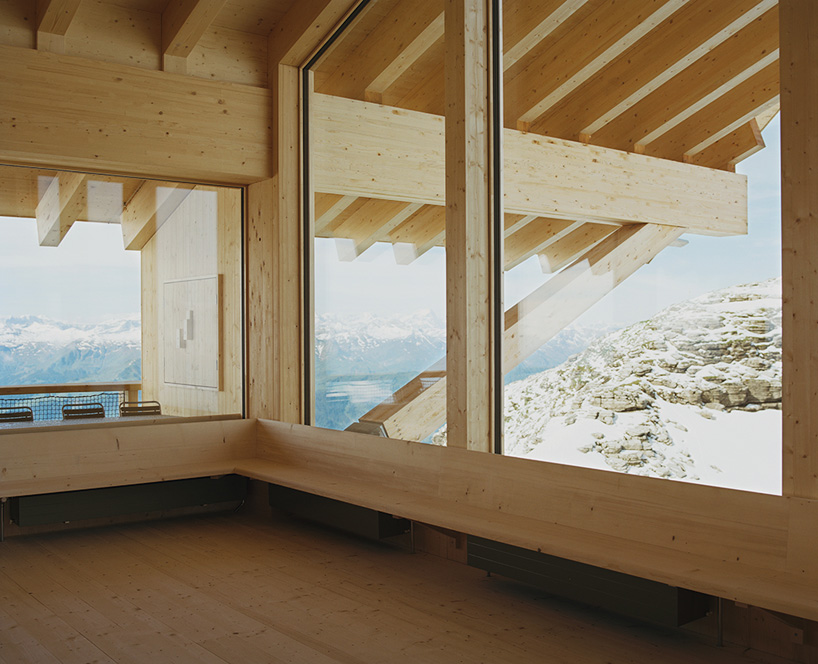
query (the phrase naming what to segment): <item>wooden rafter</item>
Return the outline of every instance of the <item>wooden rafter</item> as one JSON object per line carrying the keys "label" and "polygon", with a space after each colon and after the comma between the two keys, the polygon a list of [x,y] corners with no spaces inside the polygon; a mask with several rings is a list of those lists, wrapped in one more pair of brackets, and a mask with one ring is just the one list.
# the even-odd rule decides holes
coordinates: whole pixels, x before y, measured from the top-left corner
{"label": "wooden rafter", "polygon": [[507,11],[504,6],[503,29],[503,66],[506,70],[512,67],[539,43],[543,41],[590,0],[520,0],[511,4]]}
{"label": "wooden rafter", "polygon": [[[519,62],[519,66],[509,71],[510,76],[504,88],[506,123],[515,117],[518,125],[526,128],[589,78],[594,75],[686,4],[690,0],[625,0],[620,2],[606,2],[594,7],[587,16],[578,11],[559,33],[559,38],[542,42]],[[584,39],[577,39],[577,34],[582,34]]]}
{"label": "wooden rafter", "polygon": [[736,129],[697,154],[689,158],[688,161],[698,165],[725,170],[734,170],[736,164],[754,154],[765,147],[760,127],[756,119],[751,119],[750,121]]}
{"label": "wooden rafter", "polygon": [[346,212],[359,200],[357,196],[352,196],[325,194],[317,194],[316,199],[315,220],[314,225],[315,227],[314,234],[319,237],[325,235],[330,224],[340,216]]}
{"label": "wooden rafter", "polygon": [[393,230],[389,236],[394,246],[396,260],[400,264],[409,264],[427,252],[435,246],[441,246],[445,242],[446,220],[445,207],[436,205],[426,205],[421,208]]}
{"label": "wooden rafter", "polygon": [[420,207],[400,202],[377,199],[359,199],[359,204],[350,207],[343,213],[327,228],[326,235],[338,238],[348,239],[352,242],[351,250],[344,255],[348,259],[354,259],[379,240],[384,240],[394,228]]}
{"label": "wooden rafter", "polygon": [[148,180],[144,182],[127,203],[121,215],[121,220],[123,243],[126,250],[142,250],[147,243],[196,187],[169,182],[161,182]]}
{"label": "wooden rafter", "polygon": [[708,104],[718,100],[720,94],[726,93],[759,71],[759,63],[766,58],[768,66],[778,49],[778,11],[773,7],[722,44],[675,76],[669,81],[587,138],[597,145],[629,150],[649,137],[653,140]]}
{"label": "wooden rafter", "polygon": [[697,154],[768,109],[779,104],[779,65],[776,53],[769,56],[774,61],[760,71],[725,93],[720,95],[717,99],[659,136],[646,138],[636,144],[636,149],[646,154],[673,159],[688,158]]}
{"label": "wooden rafter", "polygon": [[[503,372],[507,373],[539,348],[666,247],[678,239],[683,231],[678,228],[649,224],[626,226],[618,229],[600,242],[596,242],[568,267],[506,311],[503,345]],[[445,399],[447,375],[438,368],[430,368],[362,417],[362,421],[382,424],[390,437],[412,440],[422,440],[442,425],[446,419]]]}
{"label": "wooden rafter", "polygon": [[547,274],[555,273],[573,262],[582,254],[595,246],[613,233],[617,227],[601,224],[583,224],[582,226],[559,238],[554,242],[546,246],[537,252],[542,271]]}
{"label": "wooden rafter", "polygon": [[[709,234],[738,234],[746,232],[746,181],[732,174],[708,172],[695,166],[519,132],[505,129],[505,212],[573,220],[625,223],[650,222],[677,225],[690,232]],[[416,203],[443,205],[444,197],[443,118],[416,112],[399,110],[370,103],[315,94],[312,102],[313,175],[316,192],[372,197]]]}
{"label": "wooden rafter", "polygon": [[87,175],[79,173],[60,173],[51,180],[42,196],[36,209],[36,214],[39,245],[54,247],[59,245],[73,224],[83,213],[87,207]]}
{"label": "wooden rafter", "polygon": [[165,69],[175,71],[179,73],[185,73],[185,64],[186,60],[202,36],[211,25],[228,0],[172,0],[162,14],[162,44],[163,64]]}
{"label": "wooden rafter", "polygon": [[[36,209],[40,199],[41,183],[48,183],[59,174],[52,170],[0,166],[0,216],[36,218]],[[124,201],[128,200],[140,185],[141,181],[131,178],[121,178],[95,175],[88,178],[87,197],[93,204],[80,211],[77,221],[105,223],[119,223]]]}
{"label": "wooden rafter", "polygon": [[414,64],[438,42],[443,39],[444,31],[444,15],[441,13],[404,47],[373,81],[368,84],[365,91],[365,98],[370,101],[380,102],[385,92]]}
{"label": "wooden rafter", "polygon": [[398,76],[443,35],[442,13],[444,4],[439,0],[417,0],[412,2],[398,2],[392,9],[369,33],[361,43],[339,63],[338,69],[316,88],[323,93],[359,99],[363,99],[366,91],[378,97],[396,80]]}
{"label": "wooden rafter", "polygon": [[518,231],[506,237],[504,248],[504,270],[510,270],[541,251],[567,234],[583,225],[583,222],[573,222],[568,220],[550,219],[539,219],[528,224]]}
{"label": "wooden rafter", "polygon": [[528,224],[538,218],[536,215],[513,214],[507,213],[504,216],[504,237],[507,238],[523,228]]}
{"label": "wooden rafter", "polygon": [[82,0],[36,0],[36,7],[37,25],[36,32],[38,49],[61,53],[65,51],[64,38],[66,33],[73,20]]}
{"label": "wooden rafter", "polygon": [[607,66],[596,76],[589,79],[531,126],[533,132],[573,139],[586,135],[590,136],[669,81],[675,76],[719,46],[753,21],[776,5],[777,0],[755,0],[755,6],[749,9],[744,3],[728,3],[721,0],[693,0],[675,14],[672,20],[663,23]]}

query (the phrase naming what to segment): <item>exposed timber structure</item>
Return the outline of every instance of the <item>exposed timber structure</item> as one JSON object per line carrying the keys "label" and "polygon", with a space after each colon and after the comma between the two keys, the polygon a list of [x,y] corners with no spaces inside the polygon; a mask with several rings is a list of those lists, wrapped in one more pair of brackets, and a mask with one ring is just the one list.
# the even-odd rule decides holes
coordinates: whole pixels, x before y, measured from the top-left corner
{"label": "exposed timber structure", "polygon": [[[79,224],[119,224],[125,248],[141,255],[143,393],[196,420],[115,427],[108,422],[0,433],[0,498],[236,473],[401,516],[450,532],[469,533],[769,609],[801,619],[818,620],[818,360],[816,350],[818,160],[818,4],[809,0],[504,0],[499,58],[492,58],[497,17],[483,0],[213,0],[12,0],[0,3],[0,216],[31,218],[42,247],[59,247]],[[783,495],[760,495],[491,455],[498,429],[498,371],[509,371],[668,247],[684,247],[681,235],[732,236],[748,233],[747,182],[735,166],[765,147],[760,133],[781,110],[784,397]],[[392,245],[397,264],[411,264],[430,252],[446,251],[447,359],[408,381],[359,420],[394,440],[312,427],[314,239],[335,239],[341,261],[360,261],[378,243]],[[500,302],[501,275],[528,261],[550,278],[518,302]],[[193,293],[217,316],[211,330],[196,326],[182,291]],[[193,330],[209,335],[195,367],[177,360]],[[420,441],[448,421],[448,447],[419,446]],[[215,414],[233,414],[235,421],[209,422]]]}

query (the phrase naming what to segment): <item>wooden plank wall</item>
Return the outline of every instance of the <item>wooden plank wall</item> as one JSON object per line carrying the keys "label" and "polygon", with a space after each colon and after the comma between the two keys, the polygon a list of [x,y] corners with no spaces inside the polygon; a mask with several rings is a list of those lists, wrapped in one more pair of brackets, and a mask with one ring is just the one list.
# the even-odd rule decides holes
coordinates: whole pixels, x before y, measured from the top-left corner
{"label": "wooden plank wall", "polygon": [[[160,401],[165,414],[183,416],[241,413],[242,408],[241,277],[241,193],[238,189],[198,187],[182,203],[141,251],[143,361],[143,399]],[[221,283],[221,389],[208,389],[165,383],[165,344],[174,344],[175,340],[167,339],[168,331],[163,320],[165,283],[172,280],[219,275]]]}
{"label": "wooden plank wall", "polygon": [[0,45],[0,136],[0,163],[38,165],[50,168],[142,176],[162,179],[230,184],[247,184],[270,176],[270,98],[268,90],[228,83],[222,83],[21,48]]}

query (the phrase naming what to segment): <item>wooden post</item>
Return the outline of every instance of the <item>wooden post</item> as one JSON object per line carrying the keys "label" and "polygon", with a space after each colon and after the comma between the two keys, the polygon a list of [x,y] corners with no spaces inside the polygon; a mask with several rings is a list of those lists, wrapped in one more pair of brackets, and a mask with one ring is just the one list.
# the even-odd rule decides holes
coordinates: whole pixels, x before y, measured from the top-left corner
{"label": "wooden post", "polygon": [[810,0],[781,0],[779,4],[780,22],[781,82],[782,235],[783,355],[783,491],[785,495],[806,498],[818,498],[818,375],[818,345],[815,340],[818,327],[818,65],[818,5]]}
{"label": "wooden post", "polygon": [[301,174],[299,72],[297,67],[279,65],[272,69],[273,107],[273,178],[253,185],[248,189],[248,313],[248,416],[270,418],[293,423],[303,423],[303,321],[301,203]]}
{"label": "wooden post", "polygon": [[247,412],[250,417],[264,417],[292,423],[303,423],[306,417],[304,398],[305,373],[304,328],[305,319],[302,272],[303,241],[301,177],[301,119],[300,68],[342,18],[350,11],[353,0],[307,0],[296,4],[271,31],[268,41],[269,73],[273,110],[273,178],[250,185],[247,192]]}
{"label": "wooden post", "polygon": [[445,5],[446,79],[446,256],[447,278],[447,437],[449,445],[488,452],[492,451],[494,440],[493,375],[493,328],[490,148],[491,122],[489,98],[489,14],[486,0],[447,0]]}

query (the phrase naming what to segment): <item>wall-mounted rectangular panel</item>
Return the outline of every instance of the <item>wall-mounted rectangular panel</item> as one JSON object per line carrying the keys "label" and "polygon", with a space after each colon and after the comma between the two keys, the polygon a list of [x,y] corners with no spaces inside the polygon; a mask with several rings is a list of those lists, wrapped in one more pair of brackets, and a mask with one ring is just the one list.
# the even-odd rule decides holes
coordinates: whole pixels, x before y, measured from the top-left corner
{"label": "wall-mounted rectangular panel", "polygon": [[164,282],[163,340],[164,346],[164,383],[221,389],[220,373],[221,341],[220,332],[222,313],[219,276],[213,276]]}

